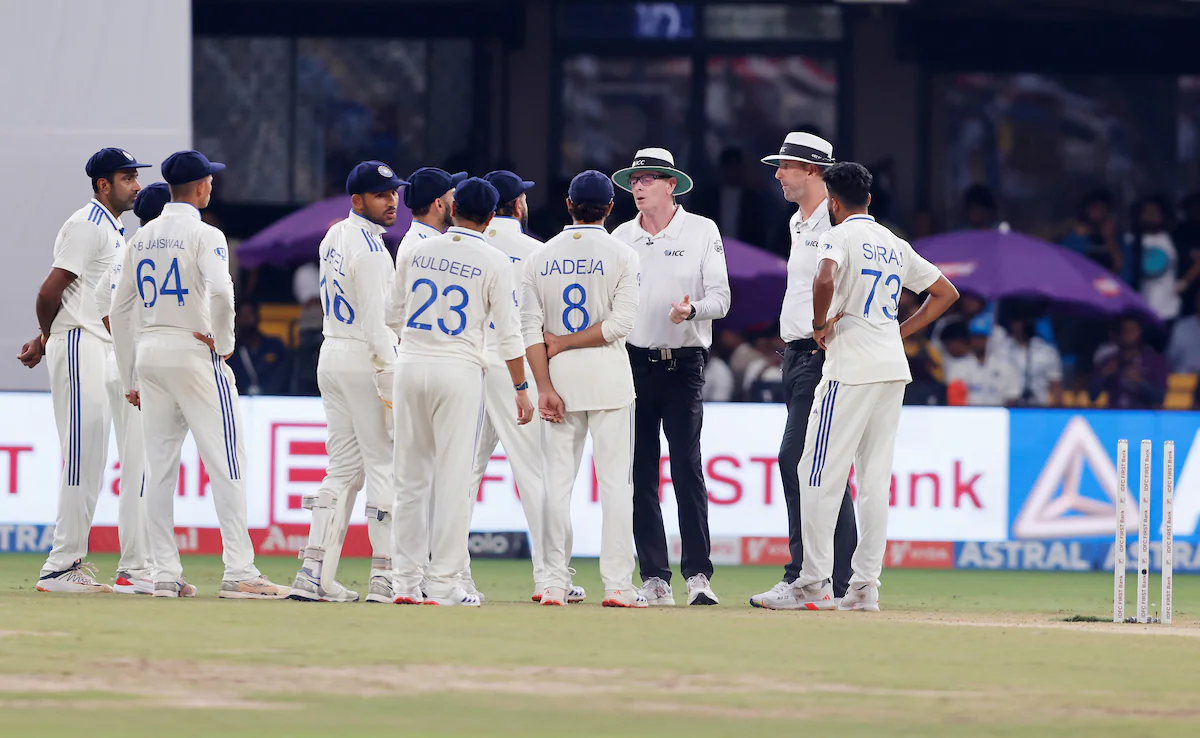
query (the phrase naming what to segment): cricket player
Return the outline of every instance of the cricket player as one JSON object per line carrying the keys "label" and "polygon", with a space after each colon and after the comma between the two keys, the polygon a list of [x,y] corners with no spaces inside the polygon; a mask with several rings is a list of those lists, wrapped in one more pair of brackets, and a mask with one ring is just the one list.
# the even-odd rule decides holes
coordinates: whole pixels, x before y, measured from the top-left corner
{"label": "cricket player", "polygon": [[[53,266],[37,294],[36,312],[41,331],[38,337],[24,345],[18,358],[31,369],[47,355],[53,404],[63,460],[53,545],[35,588],[43,592],[110,593],[115,589],[94,579],[95,568],[82,562],[88,550],[88,538],[107,462],[111,411],[106,395],[105,367],[113,342],[96,306],[97,286],[108,287],[113,258],[125,245],[120,215],[132,208],[140,188],[137,169],[147,167],[121,148],[104,148],[92,156],[84,167],[95,196],[62,224],[55,241]],[[121,562],[136,569],[126,572],[129,586],[118,583],[119,592],[130,593],[137,589],[132,580],[146,576],[145,565],[131,557]],[[133,510],[122,496],[122,512],[128,514]]]}
{"label": "cricket player", "polygon": [[417,241],[442,235],[452,224],[451,213],[455,187],[467,178],[467,173],[461,172],[453,175],[436,167],[422,167],[413,172],[407,179],[407,183],[402,193],[403,202],[412,214],[412,222],[397,251],[398,255],[409,251]]}
{"label": "cricket player", "polygon": [[[517,423],[524,424],[532,420],[533,408],[527,394],[516,294],[508,257],[487,242],[483,234],[493,217],[499,195],[493,186],[482,179],[470,178],[456,188],[451,211],[454,225],[443,235],[421,241],[398,259],[393,294],[394,311],[403,323],[393,390],[395,434],[395,603],[480,606],[481,599],[462,588],[461,575],[467,565],[472,467],[484,414],[484,370],[487,365],[485,342],[489,324],[495,324],[495,338],[516,393]],[[427,581],[422,594],[422,567]]]}
{"label": "cricket player", "polygon": [[[958,299],[958,291],[935,267],[868,214],[872,176],[858,163],[842,162],[825,170],[831,228],[821,237],[821,257],[813,287],[813,338],[826,353],[822,379],[817,388],[798,471],[801,479],[801,522],[803,529],[803,564],[795,582],[796,598],[790,609],[879,611],[878,586],[886,546],[890,483],[895,441],[905,386],[912,379],[902,340],[937,319]],[[853,463],[857,475],[860,538],[851,562],[852,574],[846,596],[836,605],[831,583],[834,531],[844,499],[846,479]],[[902,287],[919,294],[928,290],[930,296],[902,325],[897,322]]]}
{"label": "cricket player", "polygon": [[[820,381],[825,357],[812,337],[812,287],[820,256],[820,238],[830,226],[823,171],[835,163],[832,143],[807,132],[790,132],[777,153],[762,158],[763,163],[776,167],[775,177],[779,182],[785,199],[798,206],[790,221],[791,247],[787,265],[787,285],[780,317],[781,338],[787,343],[782,367],[788,414],[779,450],[779,467],[788,519],[790,561],[786,564],[783,578],[769,590],[749,598],[752,606],[773,609],[785,609],[794,604],[796,592],[792,585],[799,573],[803,558],[802,532],[800,518],[800,479],[797,468],[804,449],[805,435],[817,385]],[[833,585],[835,599],[844,596],[851,576],[850,561],[858,542],[853,501],[847,484],[835,531]]]}
{"label": "cricket player", "polygon": [[190,150],[173,153],[160,166],[172,196],[159,217],[137,232],[126,251],[110,317],[122,383],[129,391],[128,400],[141,409],[148,472],[145,493],[157,597],[195,597],[197,588],[184,580],[173,524],[173,506],[182,442],[190,429],[210,477],[223,543],[224,574],[219,597],[242,599],[283,599],[291,590],[274,584],[258,572],[246,522],[245,451],[233,374],[224,361],[234,350],[234,304],[232,280],[227,266],[228,246],[223,233],[200,220],[200,210],[208,206],[212,191],[212,175],[225,167],[209,160],[202,153]]}
{"label": "cricket player", "polygon": [[317,494],[303,501],[313,514],[308,544],[299,554],[305,562],[293,582],[291,600],[356,603],[360,596],[335,580],[340,554],[359,489],[366,481],[368,535],[373,549],[367,602],[392,603],[392,503],[394,498],[390,428],[390,405],[397,335],[384,321],[396,268],[381,236],[396,220],[399,187],[405,184],[384,162],[369,160],[356,165],[347,178],[346,188],[353,206],[347,218],[333,225],[320,245],[320,284],[325,314],[317,377],[327,420],[329,467]]}
{"label": "cricket player", "polygon": [[568,567],[571,551],[571,496],[587,435],[591,433],[602,515],[600,571],[605,590],[603,607],[647,608],[649,602],[631,585],[635,564],[633,549],[633,421],[634,381],[624,343],[638,315],[640,260],[633,248],[607,233],[602,225],[613,206],[613,187],[607,176],[591,169],[576,176],[570,184],[567,205],[574,223],[532,255],[524,273],[521,321],[530,364],[539,386],[539,414],[550,423],[542,424],[546,482],[545,511],[542,536],[546,577],[541,606],[565,606],[571,584]]}
{"label": "cricket player", "polygon": [[[473,503],[497,441],[502,444],[512,470],[529,529],[534,584],[533,601],[540,601],[546,582],[541,538],[544,489],[540,423],[534,422],[520,427],[514,423],[510,413],[515,394],[509,383],[492,329],[489,333],[489,364],[485,382],[485,401],[486,413],[481,431],[471,490]],[[498,170],[485,175],[484,179],[497,189],[499,196],[497,212],[485,234],[489,242],[507,255],[511,262],[514,285],[520,286],[529,256],[543,244],[524,234],[528,219],[527,191],[535,185],[508,170]],[[566,595],[571,602],[579,602],[586,598],[584,588],[572,585]],[[464,586],[469,593],[475,588],[469,570],[463,577]],[[531,398],[537,391],[531,372],[526,371]]]}
{"label": "cricket player", "polygon": [[[110,350],[105,365],[105,384],[117,441],[120,464],[118,522],[118,532],[121,552],[116,579],[112,589],[117,593],[154,594],[153,570],[144,500],[145,474],[145,453],[140,410],[127,402],[116,361],[115,350]],[[170,198],[168,186],[160,181],[141,189],[137,195],[132,210],[142,226],[160,215],[163,207]],[[113,295],[122,270],[123,251],[113,259],[109,280],[98,281],[95,294],[96,306],[106,328],[110,330],[109,316]]]}

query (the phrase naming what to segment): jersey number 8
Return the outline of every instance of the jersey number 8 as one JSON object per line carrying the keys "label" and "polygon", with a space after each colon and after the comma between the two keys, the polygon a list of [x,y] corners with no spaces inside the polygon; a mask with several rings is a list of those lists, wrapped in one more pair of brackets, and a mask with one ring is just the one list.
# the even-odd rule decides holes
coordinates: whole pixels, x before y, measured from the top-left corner
{"label": "jersey number 8", "polygon": [[[453,283],[440,292],[443,297],[448,297],[452,294],[456,294],[461,298],[460,302],[448,306],[451,311],[458,316],[458,325],[452,330],[441,317],[437,321],[439,327],[443,333],[452,336],[462,333],[466,326],[467,318],[464,310],[469,301],[469,296],[464,288]],[[426,278],[422,278],[415,281],[411,289],[411,293],[416,293],[419,287],[425,286],[429,288],[429,296],[406,322],[408,327],[420,330],[432,330],[432,325],[428,323],[423,323],[417,320],[436,301],[438,294],[438,287],[433,281]]]}
{"label": "jersey number 8", "polygon": [[185,302],[184,296],[188,294],[189,290],[182,288],[177,257],[173,258],[160,288],[155,278],[156,263],[150,259],[144,259],[138,264],[136,272],[139,295],[143,301],[144,307],[149,308],[155,305],[159,296],[172,295],[176,297],[179,306],[183,306]]}
{"label": "jersey number 8", "polygon": [[[587,299],[585,288],[576,282],[564,288],[563,299],[566,306],[562,314],[564,326],[568,332],[573,333],[586,329],[590,323],[590,316],[584,305]],[[578,326],[572,324],[572,315],[576,311],[583,316]],[[571,292],[578,291],[578,300],[572,300]]]}

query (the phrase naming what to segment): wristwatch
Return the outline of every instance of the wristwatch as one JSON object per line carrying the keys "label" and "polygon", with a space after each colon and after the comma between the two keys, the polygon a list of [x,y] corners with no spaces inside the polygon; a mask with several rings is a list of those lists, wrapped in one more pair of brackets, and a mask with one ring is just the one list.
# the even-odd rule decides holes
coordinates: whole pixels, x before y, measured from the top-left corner
{"label": "wristwatch", "polygon": [[694,304],[689,307],[691,308],[689,316],[684,320],[693,320],[696,314],[696,309]]}
{"label": "wristwatch", "polygon": [[517,391],[523,391],[528,389],[529,385],[528,380],[518,385],[514,385],[514,389]]}

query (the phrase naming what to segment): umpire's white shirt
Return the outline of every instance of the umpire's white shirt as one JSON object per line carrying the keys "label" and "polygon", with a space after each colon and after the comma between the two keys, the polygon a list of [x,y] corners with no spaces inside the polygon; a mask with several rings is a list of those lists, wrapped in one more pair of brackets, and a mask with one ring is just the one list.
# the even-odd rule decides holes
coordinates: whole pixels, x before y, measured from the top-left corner
{"label": "umpire's white shirt", "polygon": [[402,363],[454,359],[472,362],[483,368],[487,366],[485,343],[489,323],[494,323],[500,358],[509,360],[525,356],[521,338],[516,290],[512,282],[511,262],[506,255],[488,243],[479,232],[452,226],[445,234],[420,241],[410,250],[399,254],[392,298],[394,315],[402,326],[398,361]]}
{"label": "umpire's white shirt", "polygon": [[104,285],[103,295],[110,296],[111,270],[114,258],[125,244],[121,222],[97,200],[93,199],[69,217],[60,229],[55,240],[53,266],[76,275],[76,279],[67,286],[62,295],[62,306],[51,327],[51,335],[61,334],[79,327],[107,343],[111,339],[101,320],[109,311],[98,311],[99,286]]}
{"label": "umpire's white shirt", "polygon": [[790,220],[791,247],[787,264],[787,284],[780,317],[781,337],[785,342],[813,338],[813,284],[820,258],[820,238],[830,226],[827,200],[821,202],[807,218],[802,218],[799,209]]}
{"label": "umpire's white shirt", "polygon": [[[513,285],[518,291],[518,299],[521,295],[521,287],[525,265],[530,256],[544,244],[524,233],[519,221],[511,217],[495,216],[484,233],[489,243],[504,253],[509,259],[511,263],[510,271]],[[496,337],[494,326],[489,326],[487,342],[489,363],[493,367],[500,368],[504,363],[499,354],[499,343]]]}
{"label": "umpire's white shirt", "polygon": [[228,246],[225,235],[216,228],[201,221],[199,210],[187,203],[170,202],[165,205],[161,215],[136,232],[124,252],[123,264],[110,316],[123,387],[130,389],[138,387],[134,381],[134,336],[156,333],[190,334],[195,332],[213,336],[216,353],[223,356],[232,353],[234,346],[234,300],[233,285],[228,266]]}
{"label": "umpire's white shirt", "polygon": [[835,278],[835,292],[829,315],[844,313],[828,343],[823,378],[849,385],[895,381],[911,382],[909,365],[900,334],[898,318],[900,293],[903,287],[920,294],[942,276],[938,268],[923,258],[905,241],[867,215],[854,215],[827,231],[822,238],[821,259],[833,260],[838,266]]}
{"label": "umpire's white shirt", "polygon": [[639,257],[631,247],[610,235],[599,225],[568,226],[533,254],[524,270],[521,321],[526,347],[543,342],[543,330],[559,336],[583,330],[600,322],[606,345],[565,351],[550,360],[549,368],[552,381],[568,412],[626,408],[634,401],[634,386],[631,367],[624,347],[626,338],[635,327],[638,313]]}
{"label": "umpire's white shirt", "polygon": [[385,313],[395,272],[395,266],[382,238],[385,228],[352,211],[347,218],[332,226],[320,244],[320,298],[324,309],[323,332],[326,338],[349,339],[365,343],[369,350],[376,371],[382,371],[392,364],[396,355],[397,333],[385,323]]}
{"label": "umpire's white shirt", "polygon": [[[674,216],[664,230],[657,234],[649,234],[642,228],[640,215],[616,228],[611,235],[632,247],[639,257],[642,273],[638,318],[626,341],[631,345],[643,348],[709,347],[712,342],[712,321],[726,316],[730,305],[730,290],[721,236],[715,223],[707,218],[687,212],[678,205]],[[671,305],[682,299],[687,294],[696,310],[694,319],[677,324],[670,322]]]}

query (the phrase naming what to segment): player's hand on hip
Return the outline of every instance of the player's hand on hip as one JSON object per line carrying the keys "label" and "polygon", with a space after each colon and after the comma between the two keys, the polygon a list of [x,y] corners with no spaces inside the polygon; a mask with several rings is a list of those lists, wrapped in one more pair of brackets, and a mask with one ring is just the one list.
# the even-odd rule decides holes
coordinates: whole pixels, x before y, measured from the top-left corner
{"label": "player's hand on hip", "polygon": [[828,342],[833,336],[834,328],[839,321],[844,317],[844,313],[840,313],[834,317],[828,319],[824,326],[819,330],[814,327],[814,339],[823,351],[828,349]]}
{"label": "player's hand on hip", "polygon": [[127,392],[125,396],[128,402],[140,410],[140,394],[138,390],[132,390]]}
{"label": "player's hand on hip", "polygon": [[[214,340],[211,336],[207,336],[198,332],[193,332],[193,336],[210,348],[213,353],[216,353],[215,344]],[[232,355],[232,353],[221,356],[222,360],[228,360]]]}
{"label": "player's hand on hip", "polygon": [[690,296],[685,294],[681,301],[677,303],[672,303],[672,308],[670,312],[670,319],[672,323],[677,324],[684,322],[690,317],[692,309],[690,302]]}
{"label": "player's hand on hip", "polygon": [[546,346],[547,358],[552,358],[564,350],[561,338],[547,331],[543,331],[544,342]]}
{"label": "player's hand on hip", "polygon": [[539,391],[539,413],[542,419],[550,422],[559,423],[563,422],[565,411],[565,406],[560,396],[552,389]]}
{"label": "player's hand on hip", "polygon": [[17,357],[26,368],[34,368],[39,364],[45,352],[44,342],[41,335],[25,344],[24,343]]}
{"label": "player's hand on hip", "polygon": [[519,390],[516,394],[516,403],[518,412],[517,419],[517,425],[523,425],[529,423],[533,418],[534,408],[526,390]]}

